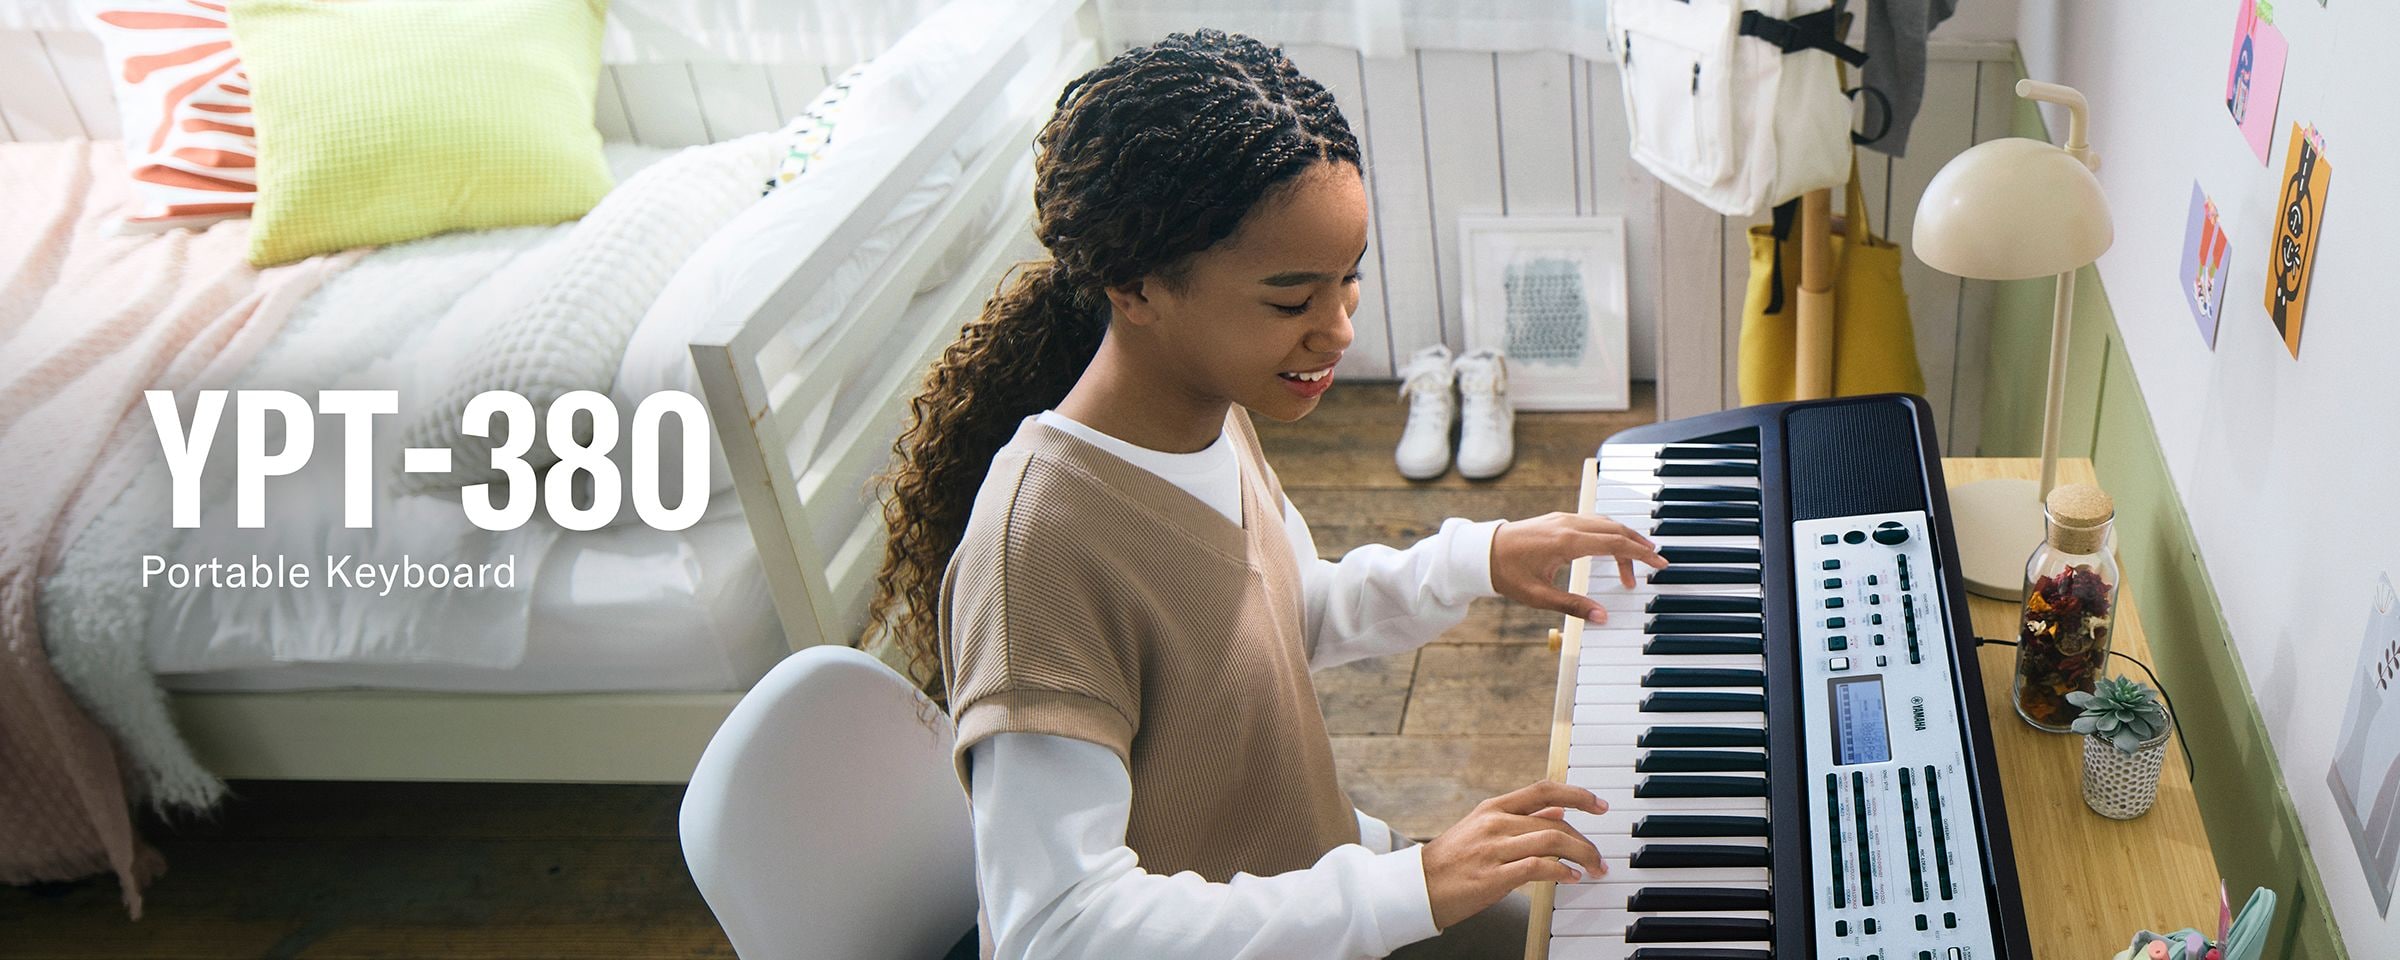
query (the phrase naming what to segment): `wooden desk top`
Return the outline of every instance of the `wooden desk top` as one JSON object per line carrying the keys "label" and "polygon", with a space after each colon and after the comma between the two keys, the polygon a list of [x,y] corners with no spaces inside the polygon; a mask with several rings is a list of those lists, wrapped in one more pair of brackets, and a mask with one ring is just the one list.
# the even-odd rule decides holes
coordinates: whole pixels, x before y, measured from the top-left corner
{"label": "wooden desk top", "polygon": [[[2129,821],[2112,821],[2088,809],[2081,795],[2081,736],[2044,733],[2021,721],[2010,704],[2015,648],[1992,646],[1978,650],[2032,944],[2039,960],[2105,960],[2125,948],[2135,930],[2213,929],[2218,913],[2218,873],[2187,775],[2180,741],[2171,746],[2162,772],[2157,803],[2147,814]],[[1944,459],[1945,480],[1952,486],[1988,478],[2037,478],[2037,459]],[[2121,592],[2112,647],[2148,664],[2151,654],[2130,587]],[[1980,637],[2014,640],[2018,606],[1971,596],[1969,614]],[[2059,482],[2091,482],[2094,476],[2088,459],[2061,460]],[[2118,670],[2148,683],[2140,670],[2113,658]]]}
{"label": "wooden desk top", "polygon": [[[2016,716],[2011,701],[2015,649],[1994,645],[1978,651],[2030,939],[2036,960],[2107,960],[2123,949],[2137,930],[2212,929],[2218,914],[2218,875],[2178,742],[2168,751],[2154,808],[2132,821],[2114,821],[2090,810],[2081,799],[2082,736],[2039,732]],[[2037,478],[2036,459],[1944,459],[1945,480],[1952,486],[1989,478]],[[1970,617],[1979,636],[2013,640],[2019,607],[2013,603],[1970,597]],[[2147,663],[2152,657],[2129,588],[2120,594],[2112,648]],[[1574,673],[1561,669],[1559,715],[1554,721],[1549,776],[1563,779]],[[1550,883],[1531,884],[1536,931],[1546,931],[1553,890]],[[2059,482],[2091,482],[2095,476],[2087,458],[2059,463]],[[1569,618],[1563,631],[1563,657],[1579,656],[1582,624]],[[1534,960],[1547,956],[1547,942],[1537,935],[1525,954]],[[1576,561],[1570,583],[1584,582],[1590,561]],[[1588,465],[1579,505],[1592,502],[1592,479]],[[2116,661],[2124,670],[2147,682],[2137,669]]]}

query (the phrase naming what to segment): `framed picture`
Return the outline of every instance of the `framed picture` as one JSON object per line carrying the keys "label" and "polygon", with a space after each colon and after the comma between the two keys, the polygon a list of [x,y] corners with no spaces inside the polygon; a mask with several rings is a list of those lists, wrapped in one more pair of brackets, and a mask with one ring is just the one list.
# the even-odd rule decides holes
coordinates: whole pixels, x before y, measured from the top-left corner
{"label": "framed picture", "polygon": [[1464,341],[1466,349],[1497,348],[1507,356],[1509,392],[1515,408],[1527,410],[1626,410],[1630,405],[1625,237],[1622,217],[1461,217]]}

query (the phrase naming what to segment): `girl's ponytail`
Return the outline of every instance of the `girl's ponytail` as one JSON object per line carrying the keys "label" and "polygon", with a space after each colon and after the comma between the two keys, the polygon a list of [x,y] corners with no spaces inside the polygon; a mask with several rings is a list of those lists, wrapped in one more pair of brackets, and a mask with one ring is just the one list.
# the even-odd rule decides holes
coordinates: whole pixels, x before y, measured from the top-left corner
{"label": "girl's ponytail", "polygon": [[869,613],[869,637],[887,630],[903,655],[911,678],[939,704],[945,700],[935,640],[940,584],[950,557],[964,533],[974,500],[998,450],[1012,438],[1024,418],[1054,407],[1066,396],[1099,348],[1107,324],[1097,305],[1084,303],[1053,260],[1020,265],[936,362],[911,406],[909,423],[894,445],[896,467],[888,477],[883,513],[890,535]]}

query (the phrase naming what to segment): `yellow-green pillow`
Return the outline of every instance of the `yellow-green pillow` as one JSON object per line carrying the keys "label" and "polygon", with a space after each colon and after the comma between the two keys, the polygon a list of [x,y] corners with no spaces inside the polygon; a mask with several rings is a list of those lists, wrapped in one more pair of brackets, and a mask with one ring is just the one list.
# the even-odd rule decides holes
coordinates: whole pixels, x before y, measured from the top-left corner
{"label": "yellow-green pillow", "polygon": [[253,214],[249,260],[263,266],[354,246],[398,242],[449,230],[557,223],[584,215],[612,185],[593,118],[605,0],[232,0],[231,29],[251,85],[258,144],[258,199]]}

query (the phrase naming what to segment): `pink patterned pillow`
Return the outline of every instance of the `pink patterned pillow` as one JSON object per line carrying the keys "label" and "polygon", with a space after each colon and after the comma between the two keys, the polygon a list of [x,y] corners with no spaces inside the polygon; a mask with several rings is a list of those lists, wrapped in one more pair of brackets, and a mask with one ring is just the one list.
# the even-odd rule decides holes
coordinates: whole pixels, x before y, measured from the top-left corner
{"label": "pink patterned pillow", "polygon": [[248,216],[256,196],[256,140],[251,115],[249,83],[235,49],[224,5],[208,0],[101,0],[92,12],[92,28],[102,42],[120,112],[135,201],[121,225],[127,231],[159,230]]}

